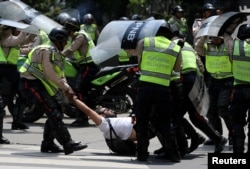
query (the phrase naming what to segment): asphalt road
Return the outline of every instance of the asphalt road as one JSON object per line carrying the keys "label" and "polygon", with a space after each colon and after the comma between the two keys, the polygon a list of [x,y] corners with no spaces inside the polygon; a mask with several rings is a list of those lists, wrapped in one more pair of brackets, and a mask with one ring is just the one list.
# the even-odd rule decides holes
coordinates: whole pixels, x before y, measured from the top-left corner
{"label": "asphalt road", "polygon": [[[22,168],[33,169],[81,169],[103,169],[107,168],[126,169],[162,169],[167,167],[169,169],[207,169],[208,167],[207,156],[214,151],[214,146],[206,146],[202,145],[195,151],[191,154],[185,156],[180,163],[173,163],[161,160],[156,160],[153,154],[154,150],[160,147],[159,143],[157,139],[151,139],[149,149],[150,155],[148,163],[141,163],[137,162],[135,157],[125,156],[119,156],[111,153],[107,146],[101,133],[90,120],[91,126],[83,128],[73,128],[68,125],[75,119],[65,117],[64,121],[68,127],[73,139],[88,144],[88,148],[69,155],[46,153],[40,153],[40,145],[42,140],[43,126],[45,118],[42,118],[38,121],[29,125],[30,129],[26,130],[10,130],[12,119],[8,113],[4,120],[4,128],[3,135],[10,140],[11,144],[7,145],[0,144],[0,169],[18,169]],[[225,148],[224,153],[231,152],[231,148],[227,145]],[[224,135],[227,136],[227,131]],[[225,125],[224,128],[226,130]]]}

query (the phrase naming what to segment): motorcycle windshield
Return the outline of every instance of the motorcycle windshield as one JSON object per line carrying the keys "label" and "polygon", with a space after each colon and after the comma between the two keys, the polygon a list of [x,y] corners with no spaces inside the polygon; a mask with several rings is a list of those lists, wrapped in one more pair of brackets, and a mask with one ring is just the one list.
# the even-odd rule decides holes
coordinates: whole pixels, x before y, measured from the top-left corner
{"label": "motorcycle windshield", "polygon": [[114,57],[123,49],[135,49],[137,41],[145,37],[151,36],[155,36],[161,24],[165,22],[165,20],[147,20],[143,21],[113,21],[109,23],[105,26],[101,32],[97,41],[97,45],[90,51],[92,58],[97,65],[101,64],[101,63]]}
{"label": "motorcycle windshield", "polygon": [[36,34],[40,33],[39,32],[38,28],[35,27],[30,25],[18,22],[12,20],[2,19],[0,17],[0,24],[2,25],[11,26],[9,27],[14,27],[23,32],[31,33]]}
{"label": "motorcycle windshield", "polygon": [[20,21],[22,20],[29,24],[38,28],[44,31],[48,34],[49,34],[52,29],[56,27],[61,27],[63,26],[53,20],[42,14],[38,11],[33,8],[32,8],[21,1],[17,1],[11,0],[13,1],[8,1],[0,2],[0,16],[2,16],[2,18],[7,19],[18,21]]}

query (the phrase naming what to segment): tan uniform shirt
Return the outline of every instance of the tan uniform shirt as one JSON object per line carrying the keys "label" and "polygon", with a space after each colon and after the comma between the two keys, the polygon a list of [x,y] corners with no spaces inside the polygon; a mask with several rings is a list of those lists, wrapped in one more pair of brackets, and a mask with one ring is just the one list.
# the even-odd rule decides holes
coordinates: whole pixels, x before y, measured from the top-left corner
{"label": "tan uniform shirt", "polygon": [[[50,61],[51,59],[51,54],[52,56],[51,50],[47,49],[37,49],[33,54],[32,60],[31,62],[37,63],[42,65],[44,76],[45,74],[45,78],[49,80],[54,82],[61,90],[66,91],[70,90],[71,88],[67,82],[65,77],[59,77],[54,68],[54,66],[52,62]],[[26,78],[32,80],[37,79],[31,73],[27,72],[21,74],[21,77]],[[56,50],[55,55],[56,60],[60,60],[62,59],[62,55],[57,51]]]}
{"label": "tan uniform shirt", "polygon": [[85,57],[88,51],[88,41],[86,37],[82,34],[78,34],[77,36],[72,39],[72,42],[70,46],[66,49],[62,51],[62,53],[63,55],[72,59],[74,59],[74,55],[72,54],[76,51],[79,51],[80,55],[84,57]]}
{"label": "tan uniform shirt", "polygon": [[12,31],[13,30],[9,29],[7,30],[2,33],[1,42],[1,46],[3,49],[7,57],[9,52],[9,51],[11,47],[17,47],[21,44],[25,42],[28,38],[27,33],[19,32],[21,33],[17,36],[12,35]]}

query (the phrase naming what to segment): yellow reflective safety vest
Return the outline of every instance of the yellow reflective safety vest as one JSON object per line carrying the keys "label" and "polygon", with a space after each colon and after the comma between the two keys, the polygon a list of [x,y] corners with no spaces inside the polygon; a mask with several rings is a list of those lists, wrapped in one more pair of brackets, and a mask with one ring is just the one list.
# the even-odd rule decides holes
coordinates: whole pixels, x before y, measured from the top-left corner
{"label": "yellow reflective safety vest", "polygon": [[211,51],[210,49],[210,45],[205,45],[206,49],[205,64],[207,70],[211,75],[213,78],[217,79],[221,79],[231,77],[233,76],[232,71],[232,65],[230,60],[229,53],[226,48],[224,44],[222,44],[218,47],[216,47],[216,51]]}
{"label": "yellow reflective safety vest", "polygon": [[178,19],[174,16],[170,18],[168,22],[172,25],[175,24],[176,24],[178,28],[179,28],[181,32],[186,33],[187,33],[187,27],[188,29],[187,25],[187,21],[186,18],[181,18],[180,20],[176,20]]}
{"label": "yellow reflective safety vest", "polygon": [[90,37],[85,31],[81,30],[80,31],[75,33],[76,37],[78,34],[82,34],[87,38],[88,42],[88,50],[86,55],[85,56],[81,56],[81,55],[78,50],[74,52],[74,56],[76,61],[76,63],[80,64],[84,64],[88,63],[93,62],[92,58],[90,54],[90,50],[95,47],[95,45],[93,41]]}
{"label": "yellow reflective safety vest", "polygon": [[28,57],[25,62],[20,68],[19,70],[21,73],[28,72],[29,72],[43,83],[43,84],[50,96],[54,96],[57,92],[59,88],[58,87],[55,83],[47,79],[46,78],[43,72],[43,68],[41,64],[39,63],[32,63],[31,61],[34,54],[34,51],[44,49],[50,49],[52,53],[50,61],[53,62],[55,70],[59,77],[63,77],[64,75],[63,69],[64,61],[65,60],[59,60],[55,58],[55,56],[54,49],[49,45],[40,45],[38,46],[37,46],[29,52]]}
{"label": "yellow reflective safety vest", "polygon": [[51,42],[46,32],[42,30],[39,31],[39,36],[42,42],[42,44],[51,44]]}
{"label": "yellow reflective safety vest", "polygon": [[80,25],[80,30],[84,30],[87,34],[88,33],[92,40],[95,41],[96,39],[96,34],[97,26],[98,25],[94,24],[89,25],[84,24]]}
{"label": "yellow reflective safety vest", "polygon": [[[197,64],[195,51],[191,45],[189,43],[185,42],[183,47],[181,48],[182,60],[182,66],[181,73],[183,74],[193,71],[197,71]],[[178,39],[177,39],[173,41],[176,43],[178,43]]]}
{"label": "yellow reflective safety vest", "polygon": [[0,44],[0,64],[7,64],[7,61],[4,50],[2,48]]}
{"label": "yellow reflective safety vest", "polygon": [[11,64],[16,65],[19,57],[19,49],[14,47],[11,47],[9,51],[7,58],[6,55],[1,46],[0,47],[0,64]]}
{"label": "yellow reflective safety vest", "polygon": [[141,70],[141,74],[139,80],[141,81],[148,82],[161,85],[166,86],[168,87],[170,84],[171,76],[173,68],[180,50],[180,47],[175,43],[161,36],[156,36],[158,37],[149,37],[144,39],[144,47],[141,59],[140,70]]}
{"label": "yellow reflective safety vest", "polygon": [[250,44],[247,43],[243,41],[237,40],[236,39],[234,43],[233,58],[233,64],[232,62],[233,68],[232,67],[233,72],[234,80],[234,85],[241,84],[250,84]]}

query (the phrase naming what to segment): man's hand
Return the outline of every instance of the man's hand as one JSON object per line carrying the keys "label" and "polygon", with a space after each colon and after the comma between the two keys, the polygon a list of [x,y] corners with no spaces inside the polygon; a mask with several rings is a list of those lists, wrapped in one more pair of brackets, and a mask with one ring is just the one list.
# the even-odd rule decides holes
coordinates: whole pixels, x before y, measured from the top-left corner
{"label": "man's hand", "polygon": [[74,91],[71,89],[64,92],[64,93],[68,99],[71,103],[75,103],[74,102],[77,97],[74,95]]}

